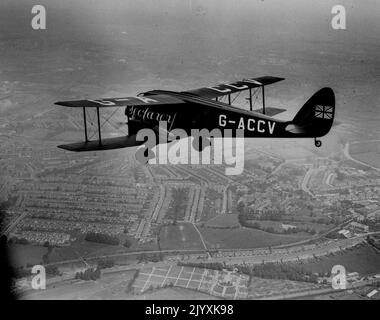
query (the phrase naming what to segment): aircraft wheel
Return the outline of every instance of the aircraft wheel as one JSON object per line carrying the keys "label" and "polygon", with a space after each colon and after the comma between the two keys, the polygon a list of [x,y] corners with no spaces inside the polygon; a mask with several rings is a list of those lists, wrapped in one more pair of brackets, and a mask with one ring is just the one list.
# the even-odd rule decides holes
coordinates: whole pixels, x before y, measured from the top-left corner
{"label": "aircraft wheel", "polygon": [[315,139],[315,146],[319,148],[320,147],[322,146],[322,141],[317,139]]}

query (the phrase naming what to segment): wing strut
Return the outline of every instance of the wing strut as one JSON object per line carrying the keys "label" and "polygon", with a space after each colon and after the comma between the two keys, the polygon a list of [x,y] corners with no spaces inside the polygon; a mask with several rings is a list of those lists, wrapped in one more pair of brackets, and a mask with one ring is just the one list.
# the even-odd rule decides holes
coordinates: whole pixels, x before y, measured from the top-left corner
{"label": "wing strut", "polygon": [[253,111],[252,100],[252,88],[249,88],[249,99],[250,107],[250,111]]}
{"label": "wing strut", "polygon": [[96,107],[97,111],[97,115],[98,129],[99,143],[99,147],[101,144],[101,131],[100,120],[99,107]]}
{"label": "wing strut", "polygon": [[263,84],[262,87],[262,96],[263,110],[263,114],[265,114],[265,88],[264,90],[265,86]]}
{"label": "wing strut", "polygon": [[87,108],[83,107],[83,118],[84,122],[85,136],[85,140],[86,142],[90,141],[88,139],[87,128],[86,113],[86,109]]}

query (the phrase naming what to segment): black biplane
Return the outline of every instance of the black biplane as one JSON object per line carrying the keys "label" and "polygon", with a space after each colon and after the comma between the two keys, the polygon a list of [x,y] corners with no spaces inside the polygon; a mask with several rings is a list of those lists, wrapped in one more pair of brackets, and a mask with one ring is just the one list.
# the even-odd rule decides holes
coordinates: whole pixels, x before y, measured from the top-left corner
{"label": "black biplane", "polygon": [[[272,118],[276,115],[287,110],[283,109],[265,107],[265,86],[284,80],[283,78],[264,76],[215,86],[180,92],[160,90],[154,90],[138,94],[136,97],[130,97],[89,100],[63,101],[54,103],[57,105],[76,108],[83,108],[84,135],[85,141],[57,146],[63,149],[71,151],[84,151],[105,150],[137,146],[145,143],[136,139],[137,133],[140,129],[148,128],[158,132],[160,121],[167,121],[168,131],[178,128],[184,129],[190,137],[192,129],[205,129],[209,130],[218,129],[232,129],[232,131],[243,130],[245,138],[314,138],[316,148],[320,147],[322,143],[318,138],[327,134],[333,125],[335,109],[335,96],[332,88],[324,88],[315,93],[298,112],[292,120],[286,121]],[[125,108],[127,135],[102,139],[100,108]],[[89,140],[88,135],[86,112],[87,107],[96,110],[98,140]],[[248,98],[250,109],[246,110],[232,105],[231,99],[233,94],[238,94],[246,89],[249,94]],[[258,96],[261,90],[262,108],[253,111],[253,95]]]}

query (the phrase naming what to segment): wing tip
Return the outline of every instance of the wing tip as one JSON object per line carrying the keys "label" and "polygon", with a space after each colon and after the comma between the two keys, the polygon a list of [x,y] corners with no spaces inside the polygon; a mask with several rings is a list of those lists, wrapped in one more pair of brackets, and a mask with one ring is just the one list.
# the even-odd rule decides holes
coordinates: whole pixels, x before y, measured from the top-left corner
{"label": "wing tip", "polygon": [[139,146],[139,145],[143,144],[143,141],[136,141],[136,134],[131,136],[124,136],[109,138],[102,139],[101,141],[97,140],[85,141],[59,145],[56,147],[69,151],[73,151],[77,152],[86,151],[98,151],[116,149]]}
{"label": "wing tip", "polygon": [[55,104],[55,105],[68,107],[72,106],[70,104],[70,101],[58,101],[53,103]]}
{"label": "wing tip", "polygon": [[80,148],[76,148],[72,145],[74,144],[68,144],[64,145],[59,145],[56,147],[67,151],[72,151],[76,152],[81,151]]}

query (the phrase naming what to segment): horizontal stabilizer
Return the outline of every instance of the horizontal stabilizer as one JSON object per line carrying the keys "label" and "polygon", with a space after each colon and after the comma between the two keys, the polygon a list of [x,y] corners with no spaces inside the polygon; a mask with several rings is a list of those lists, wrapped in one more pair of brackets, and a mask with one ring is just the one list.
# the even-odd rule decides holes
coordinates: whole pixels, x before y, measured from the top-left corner
{"label": "horizontal stabilizer", "polygon": [[89,141],[85,142],[80,142],[62,145],[59,145],[58,147],[65,150],[78,152],[87,151],[106,150],[115,149],[138,146],[144,143],[144,141],[136,141],[136,135],[132,135],[134,136],[129,136],[109,138],[102,139],[101,142],[98,140]]}
{"label": "horizontal stabilizer", "polygon": [[307,133],[307,127],[301,127],[297,125],[291,124],[289,124],[286,128],[287,131],[292,133],[295,134],[300,134]]}

